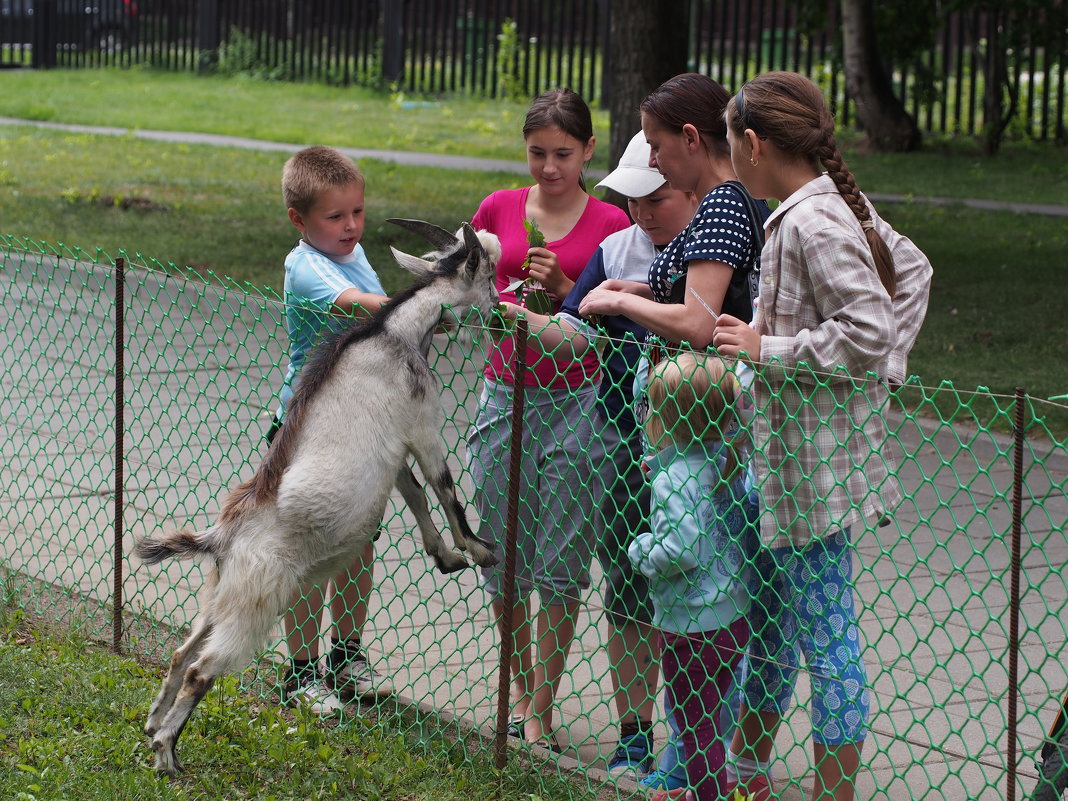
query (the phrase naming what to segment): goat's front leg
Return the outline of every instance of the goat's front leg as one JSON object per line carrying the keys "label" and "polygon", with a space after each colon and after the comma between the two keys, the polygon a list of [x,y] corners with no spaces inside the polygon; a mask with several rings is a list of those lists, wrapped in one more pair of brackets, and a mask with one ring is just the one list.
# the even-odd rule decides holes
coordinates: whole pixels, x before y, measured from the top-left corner
{"label": "goat's front leg", "polygon": [[[456,495],[455,485],[437,437],[425,437],[420,440],[419,447],[410,446],[411,450],[443,509],[451,529],[456,547],[461,550],[466,550],[476,564],[486,567],[496,564],[498,560],[494,554],[492,545],[474,534],[467,521],[464,509]],[[438,425],[435,431],[441,431]]]}
{"label": "goat's front leg", "polygon": [[461,570],[469,566],[466,560],[460,555],[447,548],[430,515],[425,493],[407,464],[403,464],[398,472],[396,485],[407,505],[412,511],[422,538],[424,549],[434,560],[439,570],[446,574]]}

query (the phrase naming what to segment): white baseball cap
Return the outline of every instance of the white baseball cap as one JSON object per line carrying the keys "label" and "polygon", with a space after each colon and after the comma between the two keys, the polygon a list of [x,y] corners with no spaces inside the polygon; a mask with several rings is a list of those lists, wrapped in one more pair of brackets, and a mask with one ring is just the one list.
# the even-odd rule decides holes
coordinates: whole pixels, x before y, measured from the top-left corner
{"label": "white baseball cap", "polygon": [[616,168],[596,185],[596,189],[609,188],[629,198],[642,198],[652,193],[665,184],[666,178],[656,169],[649,166],[650,148],[642,131],[638,131],[631,139]]}

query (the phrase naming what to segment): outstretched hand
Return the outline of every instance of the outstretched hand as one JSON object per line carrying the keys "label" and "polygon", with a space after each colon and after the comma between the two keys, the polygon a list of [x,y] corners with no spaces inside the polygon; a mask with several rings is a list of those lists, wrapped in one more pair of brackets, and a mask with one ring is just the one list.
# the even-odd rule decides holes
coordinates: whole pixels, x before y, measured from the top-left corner
{"label": "outstretched hand", "polygon": [[742,358],[751,365],[760,358],[761,335],[743,321],[730,315],[721,314],[716,323],[712,343],[721,355]]}
{"label": "outstretched hand", "polygon": [[582,317],[587,318],[594,315],[610,316],[619,314],[621,297],[625,293],[604,287],[609,282],[604,282],[590,291],[581,301],[579,307],[579,312]]}

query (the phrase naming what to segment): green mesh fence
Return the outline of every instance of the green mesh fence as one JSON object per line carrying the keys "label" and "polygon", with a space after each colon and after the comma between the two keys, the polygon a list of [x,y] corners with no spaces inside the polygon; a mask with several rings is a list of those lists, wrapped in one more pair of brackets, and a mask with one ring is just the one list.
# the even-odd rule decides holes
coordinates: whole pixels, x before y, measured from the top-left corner
{"label": "green mesh fence", "polygon": [[[117,271],[112,257],[5,237],[2,241],[6,403],[0,557],[9,597],[26,608],[59,620],[88,620],[93,632],[164,661],[188,628],[204,576],[196,563],[174,562],[148,569],[126,556],[139,537],[180,526],[203,528],[213,521],[229,488],[250,475],[261,458],[284,370],[287,340],[281,300],[156,263],[127,265],[122,283],[121,351],[116,345]],[[1039,750],[1068,684],[1066,672],[1065,489],[1068,461],[1064,443],[1043,428],[1038,401],[924,386],[914,380],[870,412],[885,416],[891,437],[867,458],[892,467],[887,483],[899,485],[903,499],[881,525],[856,522],[851,527],[853,580],[871,708],[857,784],[859,798],[1001,798],[1034,786]],[[418,706],[472,748],[494,748],[499,705],[500,638],[479,570],[440,576],[410,535],[414,520],[398,498],[391,500],[374,553],[362,645],[374,675],[359,690],[391,689],[380,705]],[[628,617],[615,618],[618,631],[638,630],[639,638],[609,643],[604,573],[599,559],[579,557],[589,570],[588,589],[578,574],[543,608],[533,592],[532,616],[562,649],[573,624],[571,647],[545,662],[520,664],[528,687],[559,670],[559,686],[547,709],[562,755],[534,746],[531,757],[571,781],[575,797],[629,798],[637,789],[633,777],[613,777],[606,772],[619,738],[620,711],[614,700],[612,663],[633,665],[632,705],[651,712],[656,759],[668,738],[662,686],[646,655],[658,636]],[[590,412],[568,420],[572,438],[592,426],[592,444],[554,484],[546,430],[525,446],[529,470],[519,497],[540,506],[535,522],[554,512],[575,531],[579,555],[595,551],[596,509],[626,502],[641,505],[640,483],[608,490],[597,476],[612,475],[603,454],[608,428]],[[499,456],[474,466],[468,440],[479,412],[487,339],[437,336],[431,351],[432,365],[442,381],[449,460],[470,520],[487,515],[510,488],[474,482],[483,473],[507,472],[509,444],[481,451]],[[811,740],[814,681],[822,668],[801,660],[795,698],[774,738],[771,765],[776,790],[783,799],[806,798],[815,779]],[[285,674],[287,648],[282,629],[243,675],[245,690],[276,700]],[[614,517],[607,539],[624,548],[637,533]],[[813,398],[843,376],[815,377],[808,388]],[[374,715],[375,704],[347,704],[346,718]],[[549,546],[529,550],[521,527],[519,547],[550,563]],[[354,619],[341,622],[342,634],[359,625],[360,610],[348,590]],[[122,429],[121,473],[116,471],[116,431]],[[117,408],[116,374],[124,373],[122,406]],[[323,655],[327,644],[289,641]],[[868,392],[867,380],[855,380],[847,394]],[[510,738],[507,759],[524,751]],[[530,572],[520,557],[520,590]],[[502,708],[525,711],[513,697]],[[532,396],[527,419],[540,409]]]}

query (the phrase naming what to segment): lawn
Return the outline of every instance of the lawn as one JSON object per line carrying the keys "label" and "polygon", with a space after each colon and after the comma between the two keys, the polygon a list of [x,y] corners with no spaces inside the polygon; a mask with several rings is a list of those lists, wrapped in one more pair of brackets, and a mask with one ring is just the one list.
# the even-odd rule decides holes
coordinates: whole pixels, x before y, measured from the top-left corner
{"label": "lawn", "polygon": [[397,706],[367,709],[341,723],[325,723],[304,712],[297,713],[240,693],[236,677],[221,678],[197,709],[178,746],[188,771],[171,781],[152,771],[152,752],[141,729],[162,675],[160,667],[113,654],[73,626],[67,629],[0,604],[0,797],[12,801],[127,801],[150,798],[160,801],[263,799],[302,801],[346,798],[406,801],[529,801],[574,797],[575,788],[538,770],[526,756],[513,758],[502,773],[492,767],[492,749],[480,742],[465,744],[449,737],[440,720]]}
{"label": "lawn", "polygon": [[[287,154],[62,132],[15,125],[0,128],[0,234],[78,247],[104,258],[126,253],[135,263],[169,263],[278,292],[282,278],[281,262],[297,236],[284,215],[277,180]],[[197,130],[305,144],[429,151],[520,160],[522,105],[457,98],[416,103],[363,89],[275,83],[133,70],[14,72],[4,76],[0,115],[141,129]],[[1061,275],[1068,246],[1068,226],[1063,218],[931,205],[919,201],[882,205],[880,211],[931,256],[935,274],[929,314],[909,366],[925,385],[938,388],[944,380],[966,393],[981,387],[1009,395],[1020,385],[1038,399],[1068,394],[1068,329],[1059,315],[1068,303],[1068,286]],[[972,142],[933,142],[925,152],[898,156],[874,155],[847,148],[845,154],[863,189],[872,193],[989,199],[1027,203],[1065,203],[1068,180],[1068,147],[1011,142],[997,158],[982,157]],[[405,284],[408,276],[392,264],[388,245],[419,252],[424,245],[384,221],[391,216],[419,217],[450,227],[471,216],[482,198],[493,189],[524,185],[522,174],[410,167],[366,160],[360,164],[367,176],[368,224],[363,244],[389,292]],[[1044,404],[1038,411],[1059,437],[1068,431],[1068,411]],[[953,417],[961,401],[947,392],[943,414]],[[597,131],[607,131],[607,116],[597,111]]]}

